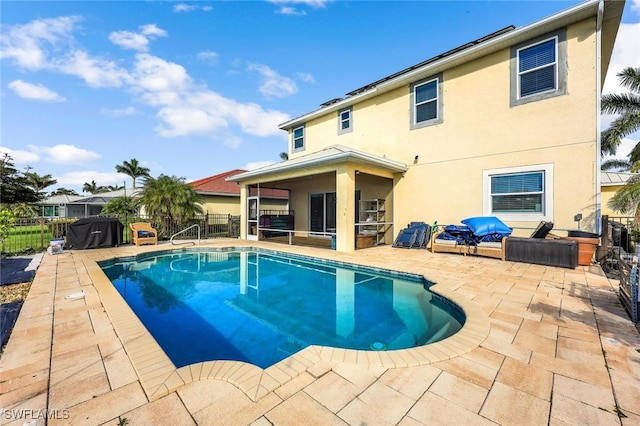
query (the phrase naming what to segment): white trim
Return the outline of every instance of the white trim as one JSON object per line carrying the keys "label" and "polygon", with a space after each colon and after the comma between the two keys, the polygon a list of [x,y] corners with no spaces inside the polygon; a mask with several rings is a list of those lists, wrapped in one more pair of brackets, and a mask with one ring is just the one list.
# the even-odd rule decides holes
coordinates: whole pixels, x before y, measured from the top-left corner
{"label": "white trim", "polygon": [[[554,197],[553,195],[554,189],[553,185],[554,179],[552,163],[544,164],[504,168],[483,170],[483,216],[495,216],[504,221],[517,222],[542,221],[553,221],[553,213],[554,209],[553,202]],[[532,172],[543,171],[545,176],[544,183],[544,201],[543,212],[539,213],[493,213],[491,207],[491,177],[495,175],[499,175]]]}

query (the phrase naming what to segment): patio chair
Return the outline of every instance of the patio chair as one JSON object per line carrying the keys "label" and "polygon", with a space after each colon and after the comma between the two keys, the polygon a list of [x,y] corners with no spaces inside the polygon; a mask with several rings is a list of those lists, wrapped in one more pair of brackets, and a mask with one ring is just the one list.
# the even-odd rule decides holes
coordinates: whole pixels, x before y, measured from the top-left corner
{"label": "patio chair", "polygon": [[131,242],[137,246],[148,244],[157,244],[158,240],[157,235],[158,235],[156,229],[152,228],[150,224],[146,222],[137,222],[135,223],[131,223],[129,226],[131,230]]}

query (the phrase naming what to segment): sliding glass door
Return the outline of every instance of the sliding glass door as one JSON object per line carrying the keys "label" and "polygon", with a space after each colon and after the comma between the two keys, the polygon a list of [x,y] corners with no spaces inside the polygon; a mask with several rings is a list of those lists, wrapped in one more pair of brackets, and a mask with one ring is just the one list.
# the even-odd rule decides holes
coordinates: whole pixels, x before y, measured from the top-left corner
{"label": "sliding glass door", "polygon": [[326,233],[335,233],[336,223],[336,192],[328,192],[326,193],[316,193],[310,194],[309,207],[310,205],[309,228],[311,235],[323,235]]}

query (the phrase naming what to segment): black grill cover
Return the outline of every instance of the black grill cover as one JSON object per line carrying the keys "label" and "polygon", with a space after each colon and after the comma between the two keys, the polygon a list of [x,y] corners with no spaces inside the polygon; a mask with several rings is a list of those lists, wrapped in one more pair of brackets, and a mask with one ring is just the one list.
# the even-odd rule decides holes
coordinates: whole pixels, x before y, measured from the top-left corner
{"label": "black grill cover", "polygon": [[66,248],[71,249],[83,249],[109,247],[114,247],[122,244],[123,231],[124,227],[122,223],[116,218],[96,217],[98,218],[82,218],[69,225],[67,233]]}

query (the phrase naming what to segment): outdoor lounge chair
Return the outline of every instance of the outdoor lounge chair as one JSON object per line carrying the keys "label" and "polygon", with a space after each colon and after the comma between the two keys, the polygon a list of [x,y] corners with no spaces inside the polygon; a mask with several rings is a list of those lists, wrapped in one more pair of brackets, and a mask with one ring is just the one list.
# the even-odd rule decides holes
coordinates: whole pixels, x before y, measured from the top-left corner
{"label": "outdoor lounge chair", "polygon": [[431,231],[431,226],[423,222],[411,222],[408,227],[400,231],[393,244],[393,247],[402,248],[426,248],[427,243],[429,242]]}
{"label": "outdoor lounge chair", "polygon": [[135,223],[131,223],[129,226],[131,230],[131,242],[137,246],[148,244],[157,244],[158,240],[157,235],[158,235],[156,229],[152,228],[150,224],[146,222],[137,222]]}

